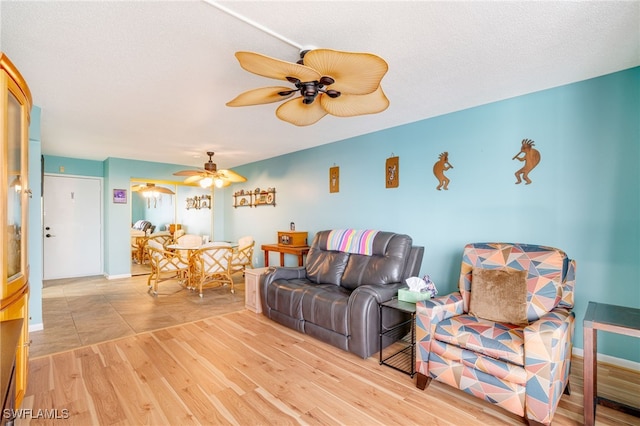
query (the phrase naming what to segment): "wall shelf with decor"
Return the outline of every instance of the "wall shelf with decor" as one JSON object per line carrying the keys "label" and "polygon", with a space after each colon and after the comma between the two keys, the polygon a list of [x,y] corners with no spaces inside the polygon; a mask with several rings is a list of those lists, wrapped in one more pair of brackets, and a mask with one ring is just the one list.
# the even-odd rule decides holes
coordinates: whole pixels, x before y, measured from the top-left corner
{"label": "wall shelf with decor", "polygon": [[271,205],[275,206],[275,188],[269,188],[266,190],[260,190],[258,187],[254,192],[254,206],[267,205]]}
{"label": "wall shelf with decor", "polygon": [[212,209],[212,199],[211,195],[204,195],[200,196],[190,197],[186,198],[186,210],[195,209]]}
{"label": "wall shelf with decor", "polygon": [[252,191],[241,190],[234,193],[233,198],[234,196],[234,208],[241,207],[251,207],[253,200],[253,195]]}
{"label": "wall shelf with decor", "polygon": [[234,200],[234,207],[254,207],[268,205],[276,206],[275,197],[276,192],[275,188],[270,188],[263,190],[257,188],[254,190],[239,190],[233,194]]}

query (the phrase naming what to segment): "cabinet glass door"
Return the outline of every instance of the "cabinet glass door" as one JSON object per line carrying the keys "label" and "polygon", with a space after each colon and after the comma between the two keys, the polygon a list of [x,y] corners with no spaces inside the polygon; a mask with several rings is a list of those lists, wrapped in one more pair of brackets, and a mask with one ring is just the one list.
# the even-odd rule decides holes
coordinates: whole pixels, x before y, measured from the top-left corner
{"label": "cabinet glass door", "polygon": [[22,191],[21,160],[22,143],[21,139],[21,115],[22,109],[20,103],[10,91],[8,93],[7,126],[8,133],[7,160],[8,183],[7,196],[7,234],[5,251],[8,255],[6,273],[7,281],[11,281],[21,273],[22,235],[22,225],[23,215],[21,199]]}

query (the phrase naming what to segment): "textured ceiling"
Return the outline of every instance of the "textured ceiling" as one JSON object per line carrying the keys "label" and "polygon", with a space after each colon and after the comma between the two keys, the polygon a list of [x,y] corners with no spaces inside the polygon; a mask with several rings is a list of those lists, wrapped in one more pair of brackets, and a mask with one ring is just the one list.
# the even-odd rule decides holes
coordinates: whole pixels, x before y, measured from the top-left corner
{"label": "textured ceiling", "polygon": [[[0,47],[20,69],[30,87],[36,105],[42,108],[42,149],[44,154],[99,160],[114,157],[199,166],[206,161],[205,151],[213,149],[218,167],[227,168],[487,103],[590,78],[640,65],[640,1],[552,1],[548,2],[442,1],[354,1],[258,1],[217,2],[221,5],[293,42],[288,43],[212,6],[212,1],[179,1],[93,2],[55,1],[33,2],[3,0],[0,4],[1,34]],[[381,82],[391,106],[380,114],[349,118],[325,117],[313,126],[297,127],[275,118],[276,104],[239,108],[226,108],[225,103],[244,90],[281,83],[242,71],[233,54],[238,50],[252,51],[285,60],[297,61],[300,46],[308,45],[346,51],[375,53],[387,61],[390,69]]]}

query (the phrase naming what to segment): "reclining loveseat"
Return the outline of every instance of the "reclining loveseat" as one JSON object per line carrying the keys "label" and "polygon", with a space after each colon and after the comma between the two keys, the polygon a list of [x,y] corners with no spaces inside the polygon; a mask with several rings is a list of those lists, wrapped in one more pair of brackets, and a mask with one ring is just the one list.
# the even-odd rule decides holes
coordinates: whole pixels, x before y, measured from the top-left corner
{"label": "reclining loveseat", "polygon": [[[262,310],[264,315],[281,324],[367,359],[379,350],[379,304],[396,296],[398,288],[405,286],[405,279],[419,274],[425,247],[412,246],[411,236],[389,232],[362,230],[321,230],[315,236],[303,267],[271,267],[261,279],[260,286]],[[385,314],[385,328],[401,322],[406,319],[398,312],[396,318]]]}

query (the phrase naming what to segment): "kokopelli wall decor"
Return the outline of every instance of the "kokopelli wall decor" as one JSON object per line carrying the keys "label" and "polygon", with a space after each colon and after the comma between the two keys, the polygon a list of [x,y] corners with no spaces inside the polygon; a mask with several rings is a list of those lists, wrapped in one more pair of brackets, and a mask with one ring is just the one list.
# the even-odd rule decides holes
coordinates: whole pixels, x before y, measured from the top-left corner
{"label": "kokopelli wall decor", "polygon": [[524,180],[528,186],[532,182],[527,175],[539,164],[541,157],[540,153],[537,149],[533,148],[535,142],[529,139],[523,139],[520,152],[514,156],[512,160],[518,160],[525,163],[524,166],[515,173],[517,179],[516,184],[520,184]]}
{"label": "kokopelli wall decor", "polygon": [[448,161],[448,152],[444,152],[439,155],[439,161],[436,162],[433,167],[433,172],[435,176],[439,183],[436,189],[439,190],[443,189],[448,191],[448,185],[451,180],[444,175],[444,171],[454,168]]}

